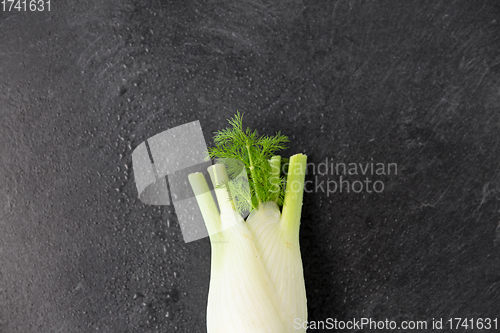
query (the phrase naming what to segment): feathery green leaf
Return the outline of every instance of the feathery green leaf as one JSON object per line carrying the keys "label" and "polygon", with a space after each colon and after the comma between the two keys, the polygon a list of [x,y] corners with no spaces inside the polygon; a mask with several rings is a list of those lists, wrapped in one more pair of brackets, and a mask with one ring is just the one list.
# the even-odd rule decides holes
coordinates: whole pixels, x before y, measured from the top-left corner
{"label": "feathery green leaf", "polygon": [[288,138],[279,132],[273,136],[259,136],[257,132],[249,129],[243,130],[243,115],[238,112],[233,118],[228,120],[230,127],[216,132],[214,137],[215,147],[209,148],[209,157],[220,163],[225,164],[228,172],[229,178],[233,179],[239,175],[244,166],[247,172],[248,187],[238,181],[233,181],[228,184],[223,184],[227,189],[235,203],[236,208],[239,212],[256,208],[262,203],[268,201],[276,201],[280,207],[283,203],[285,179],[280,171],[274,173],[269,161],[280,150],[287,149]]}

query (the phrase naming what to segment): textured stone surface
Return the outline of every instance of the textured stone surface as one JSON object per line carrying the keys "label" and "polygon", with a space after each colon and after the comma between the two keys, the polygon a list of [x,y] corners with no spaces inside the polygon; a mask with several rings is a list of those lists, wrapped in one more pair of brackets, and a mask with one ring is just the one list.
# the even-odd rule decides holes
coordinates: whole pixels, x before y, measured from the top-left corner
{"label": "textured stone surface", "polygon": [[[237,109],[245,113],[245,124],[267,134],[280,130],[292,139],[288,153],[306,152],[310,162],[359,163],[397,163],[398,175],[369,175],[370,181],[384,181],[383,193],[325,193],[320,190],[305,196],[301,236],[310,319],[367,317],[379,320],[429,320],[433,318],[498,316],[500,305],[500,40],[499,3],[495,1],[258,1],[108,1],[53,2],[51,13],[0,13],[0,278],[0,332],[204,332],[211,250],[207,239],[185,244],[172,208],[144,206],[137,198],[131,167],[131,151],[146,139],[162,131],[198,119],[209,145],[213,135]],[[338,181],[338,175],[309,173],[308,181]],[[348,176],[351,182],[365,176]]]}

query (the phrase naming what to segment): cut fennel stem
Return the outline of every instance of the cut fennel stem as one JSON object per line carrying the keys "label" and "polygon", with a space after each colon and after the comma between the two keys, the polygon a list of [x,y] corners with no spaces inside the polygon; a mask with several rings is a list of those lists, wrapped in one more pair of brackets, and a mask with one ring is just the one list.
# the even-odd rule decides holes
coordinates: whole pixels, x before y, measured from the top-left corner
{"label": "cut fennel stem", "polygon": [[237,332],[272,333],[305,332],[305,328],[294,329],[294,321],[307,322],[307,303],[299,241],[299,231],[307,156],[300,154],[290,157],[283,209],[282,214],[274,201],[262,202],[254,209],[245,222],[236,211],[226,189],[219,185],[229,181],[224,164],[219,164],[209,167],[209,172],[220,208],[220,213],[208,187],[205,177],[200,173],[195,173],[188,176],[210,236],[212,251],[211,275],[207,308],[207,333]]}

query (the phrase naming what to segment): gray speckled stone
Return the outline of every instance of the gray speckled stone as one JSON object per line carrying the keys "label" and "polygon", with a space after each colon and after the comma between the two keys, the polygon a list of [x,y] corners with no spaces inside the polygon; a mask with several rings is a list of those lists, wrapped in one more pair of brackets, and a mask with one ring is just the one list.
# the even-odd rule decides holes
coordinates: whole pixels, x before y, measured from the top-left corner
{"label": "gray speckled stone", "polygon": [[[133,148],[159,132],[199,119],[208,145],[213,145],[211,137],[237,109],[245,113],[245,124],[267,134],[280,130],[292,139],[287,153],[305,152],[316,165],[327,158],[335,163],[397,163],[398,175],[369,175],[370,180],[384,182],[383,193],[325,193],[320,191],[305,194],[301,238],[310,320],[368,318],[399,321],[459,317],[496,317],[500,308],[500,111],[500,8],[497,1],[422,1],[418,2],[342,1],[107,1],[54,2],[50,13],[0,13],[0,232],[0,332],[204,332],[210,267],[210,245],[207,239],[185,244],[173,208],[146,206],[138,200],[130,163]],[[339,181],[338,174],[314,175],[312,166],[307,179],[316,182]],[[348,176],[349,181],[364,180],[365,176]]]}

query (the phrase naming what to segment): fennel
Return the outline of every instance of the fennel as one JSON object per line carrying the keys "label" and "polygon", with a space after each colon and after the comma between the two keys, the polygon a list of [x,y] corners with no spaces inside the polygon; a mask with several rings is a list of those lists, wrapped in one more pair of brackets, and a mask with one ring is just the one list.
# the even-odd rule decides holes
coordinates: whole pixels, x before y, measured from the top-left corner
{"label": "fennel", "polygon": [[[307,321],[307,307],[305,287],[299,241],[299,231],[307,156],[301,154],[293,155],[289,160],[286,178],[281,173],[282,159],[274,153],[285,148],[288,138],[279,133],[274,136],[258,136],[257,132],[242,129],[242,117],[239,113],[229,122],[232,127],[218,132],[214,139],[216,147],[209,149],[209,156],[219,162],[208,169],[216,194],[219,210],[211,194],[206,180],[202,173],[195,173],[188,176],[210,236],[212,251],[211,275],[207,311],[207,329],[209,333],[237,332],[274,333],[305,332],[304,328],[295,329],[293,323],[298,318],[302,322]],[[248,174],[249,192],[231,184],[230,178],[239,171],[232,161],[242,162]],[[245,221],[240,215],[247,209],[252,211]]]}

